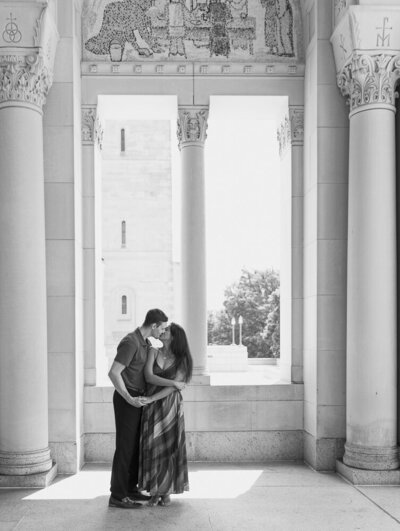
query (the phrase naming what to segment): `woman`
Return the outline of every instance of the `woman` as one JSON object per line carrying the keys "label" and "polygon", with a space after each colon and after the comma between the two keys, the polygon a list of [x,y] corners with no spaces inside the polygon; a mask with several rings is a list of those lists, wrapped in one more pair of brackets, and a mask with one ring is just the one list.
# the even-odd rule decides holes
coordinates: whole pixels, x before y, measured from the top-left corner
{"label": "woman", "polygon": [[[160,338],[164,345],[160,350],[151,348],[149,352],[145,368],[145,377],[147,384],[147,404],[143,409],[141,431],[139,477],[140,489],[150,492],[151,498],[147,505],[153,506],[157,505],[168,506],[170,502],[170,493],[177,494],[189,490],[183,409],[183,400],[178,387],[182,388],[191,379],[193,364],[186,335],[182,327],[172,322]],[[177,381],[177,386],[165,387],[157,387],[157,377]]]}

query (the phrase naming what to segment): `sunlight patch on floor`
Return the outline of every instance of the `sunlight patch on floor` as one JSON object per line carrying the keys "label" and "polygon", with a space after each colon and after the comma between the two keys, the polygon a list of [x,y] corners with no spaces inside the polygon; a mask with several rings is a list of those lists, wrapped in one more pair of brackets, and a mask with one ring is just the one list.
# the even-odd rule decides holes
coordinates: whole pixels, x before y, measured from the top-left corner
{"label": "sunlight patch on floor", "polygon": [[[262,473],[263,469],[241,470],[231,470],[207,470],[193,471],[189,473],[190,491],[176,497],[182,499],[233,499],[245,493],[252,488]],[[44,489],[35,492],[25,497],[24,500],[34,501],[39,500],[88,500],[109,495],[110,471],[81,471],[76,475],[58,479],[55,483]]]}

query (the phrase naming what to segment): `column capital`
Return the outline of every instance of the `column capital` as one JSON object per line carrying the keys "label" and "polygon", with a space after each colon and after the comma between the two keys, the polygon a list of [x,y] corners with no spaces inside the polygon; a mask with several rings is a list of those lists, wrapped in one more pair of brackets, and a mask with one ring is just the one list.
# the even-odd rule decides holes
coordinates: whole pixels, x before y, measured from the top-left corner
{"label": "column capital", "polygon": [[41,111],[52,83],[55,53],[59,36],[50,7],[43,3],[21,3],[15,4],[11,2],[0,5],[0,108],[12,105],[28,107]]}
{"label": "column capital", "polygon": [[331,39],[335,59],[338,85],[343,95],[348,99],[351,114],[372,108],[379,108],[395,110],[396,87],[400,74],[400,6],[392,4],[383,6],[377,5],[349,5],[350,1],[344,2],[335,2],[341,17],[336,26]]}
{"label": "column capital", "polygon": [[82,105],[81,110],[81,135],[82,143],[85,145],[89,144],[93,145],[95,141],[101,151],[102,148],[104,132],[104,127],[98,113],[97,105]]}
{"label": "column capital", "polygon": [[208,106],[179,106],[178,109],[177,134],[180,149],[188,145],[196,145],[203,146],[207,136],[206,131],[208,126],[207,122],[208,118]]}
{"label": "column capital", "polygon": [[364,53],[359,53],[355,52],[347,62],[337,76],[338,85],[343,95],[347,98],[350,105],[350,115],[368,108],[386,108],[395,111],[395,101],[397,96],[396,87],[397,83],[400,78],[400,50],[398,54],[380,54],[376,55]]}

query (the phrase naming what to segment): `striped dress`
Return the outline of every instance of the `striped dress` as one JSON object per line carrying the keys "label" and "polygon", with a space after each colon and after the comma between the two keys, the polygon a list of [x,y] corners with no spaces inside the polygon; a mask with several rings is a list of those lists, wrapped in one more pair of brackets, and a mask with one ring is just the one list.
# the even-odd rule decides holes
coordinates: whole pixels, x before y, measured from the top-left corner
{"label": "striped dress", "polygon": [[[143,407],[141,428],[140,449],[139,477],[138,484],[140,489],[147,491],[152,495],[179,494],[189,489],[183,406],[183,400],[180,391],[175,391],[168,396]],[[153,370],[155,375],[168,379],[174,379],[176,375],[176,367],[173,365],[164,370],[160,368],[155,359]],[[165,388],[148,384],[146,396],[150,396]]]}

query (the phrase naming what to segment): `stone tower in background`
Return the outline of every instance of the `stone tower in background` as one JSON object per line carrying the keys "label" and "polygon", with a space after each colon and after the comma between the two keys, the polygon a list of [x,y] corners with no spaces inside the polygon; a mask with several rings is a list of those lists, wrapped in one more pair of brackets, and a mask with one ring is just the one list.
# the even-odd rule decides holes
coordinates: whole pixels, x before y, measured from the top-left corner
{"label": "stone tower in background", "polygon": [[119,121],[106,121],[102,157],[102,236],[104,327],[105,352],[109,361],[113,359],[118,342],[125,334],[141,324],[148,308],[161,307],[170,317],[174,304],[174,279],[172,249],[172,193],[170,120],[135,120]]}

